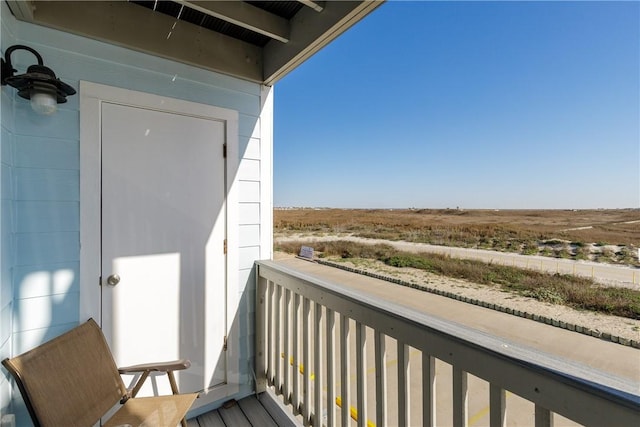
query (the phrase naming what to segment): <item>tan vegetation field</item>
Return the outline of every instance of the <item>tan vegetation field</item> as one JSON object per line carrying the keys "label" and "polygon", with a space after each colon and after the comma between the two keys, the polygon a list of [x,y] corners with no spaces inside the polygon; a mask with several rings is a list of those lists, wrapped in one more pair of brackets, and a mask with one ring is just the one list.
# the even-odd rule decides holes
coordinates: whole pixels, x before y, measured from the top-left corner
{"label": "tan vegetation field", "polygon": [[407,241],[440,245],[493,250],[525,254],[625,264],[639,266],[637,255],[640,244],[640,209],[586,210],[477,210],[443,209],[275,209],[274,214],[274,230],[276,235],[301,234],[347,234],[359,237]]}
{"label": "tan vegetation field", "polygon": [[529,255],[542,255],[640,266],[637,257],[640,240],[640,210],[499,210],[398,210],[286,209],[274,211],[276,250],[296,254],[304,242],[294,240],[278,241],[279,236],[336,236],[335,240],[313,243],[317,256],[330,260],[340,260],[358,263],[364,260],[372,260],[393,268],[410,268],[446,277],[464,280],[548,303],[562,305],[572,308],[640,320],[640,290],[600,286],[590,278],[540,272],[427,253],[416,254],[398,251],[387,245],[371,245],[340,240],[340,236],[351,236],[389,240],[399,240],[440,245],[513,252]]}

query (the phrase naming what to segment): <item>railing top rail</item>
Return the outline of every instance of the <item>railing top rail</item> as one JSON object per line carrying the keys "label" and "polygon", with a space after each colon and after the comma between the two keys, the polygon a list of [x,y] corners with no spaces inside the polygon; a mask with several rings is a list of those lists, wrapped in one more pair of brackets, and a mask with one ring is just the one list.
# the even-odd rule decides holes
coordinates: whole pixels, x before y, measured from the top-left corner
{"label": "railing top rail", "polygon": [[[306,274],[273,261],[257,261],[258,275],[335,311],[346,315],[396,339],[399,329],[411,330],[407,344],[426,352],[446,362],[458,364],[462,369],[533,401],[540,399],[549,404],[548,408],[562,414],[563,403],[553,401],[566,398],[562,393],[575,392],[584,397],[601,399],[629,409],[632,417],[640,417],[640,383],[620,377],[492,335],[397,304]],[[518,381],[501,384],[508,376],[505,372],[525,377]],[[488,369],[482,364],[491,360],[494,368]],[[495,362],[501,365],[500,372],[495,372]],[[545,386],[546,396],[537,396]],[[555,391],[548,393],[550,384]],[[587,408],[588,404],[583,403],[578,406]],[[578,395],[571,398],[578,402]]]}

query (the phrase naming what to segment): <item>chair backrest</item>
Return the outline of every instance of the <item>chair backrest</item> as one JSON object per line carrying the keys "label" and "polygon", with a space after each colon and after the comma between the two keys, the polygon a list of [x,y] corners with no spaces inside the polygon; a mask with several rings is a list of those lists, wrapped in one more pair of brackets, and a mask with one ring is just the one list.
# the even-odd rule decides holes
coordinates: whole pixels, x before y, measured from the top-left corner
{"label": "chair backrest", "polygon": [[94,424],[126,394],[126,389],[118,371],[106,341],[99,327],[92,318],[66,333],[23,354],[10,359],[5,359],[2,363],[13,375],[20,389],[35,426],[89,426]]}

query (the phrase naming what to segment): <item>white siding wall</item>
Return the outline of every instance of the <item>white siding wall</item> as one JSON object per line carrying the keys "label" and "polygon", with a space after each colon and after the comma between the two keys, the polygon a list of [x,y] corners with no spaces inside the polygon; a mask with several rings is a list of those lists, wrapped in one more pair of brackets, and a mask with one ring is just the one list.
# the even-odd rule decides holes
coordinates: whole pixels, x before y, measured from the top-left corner
{"label": "white siding wall", "polygon": [[[13,102],[14,90],[3,86],[0,95],[0,243],[0,360],[11,355],[11,345],[13,290],[11,277],[13,268],[13,239],[15,227],[14,217],[13,166],[13,155],[12,150],[14,133]],[[15,23],[13,19],[9,19],[6,5],[3,1],[0,7],[0,47],[3,51],[15,41]],[[10,411],[10,384],[5,375],[0,375],[0,418]]]}
{"label": "white siding wall", "polygon": [[[39,116],[32,112],[28,102],[16,97],[14,89],[2,88],[2,189],[0,321],[0,356],[20,353],[74,326],[79,320],[79,229],[79,96],[73,96],[51,117]],[[249,367],[252,357],[254,298],[253,261],[271,256],[271,241],[263,238],[271,235],[271,139],[272,105],[270,91],[256,84],[49,29],[16,21],[2,2],[2,51],[13,44],[24,44],[34,48],[43,56],[44,62],[64,81],[78,89],[80,80],[84,80],[232,109],[239,111],[239,155],[241,159],[237,181],[240,202],[239,211],[239,318],[241,346],[240,375],[241,395],[249,394],[252,389]],[[17,52],[12,56],[15,68],[21,71],[34,62],[29,53]],[[7,408],[7,383],[3,374],[0,378],[0,401],[4,412]]]}

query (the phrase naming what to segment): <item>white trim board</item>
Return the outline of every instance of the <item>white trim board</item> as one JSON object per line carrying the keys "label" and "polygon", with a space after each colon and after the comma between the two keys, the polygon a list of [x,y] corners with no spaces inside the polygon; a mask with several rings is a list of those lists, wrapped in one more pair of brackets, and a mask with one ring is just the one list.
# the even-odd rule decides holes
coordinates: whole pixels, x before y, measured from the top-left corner
{"label": "white trim board", "polygon": [[273,122],[274,88],[271,86],[261,86],[261,93],[260,134],[260,159],[261,163],[260,180],[262,192],[260,201],[261,245],[260,259],[272,259],[273,255]]}

